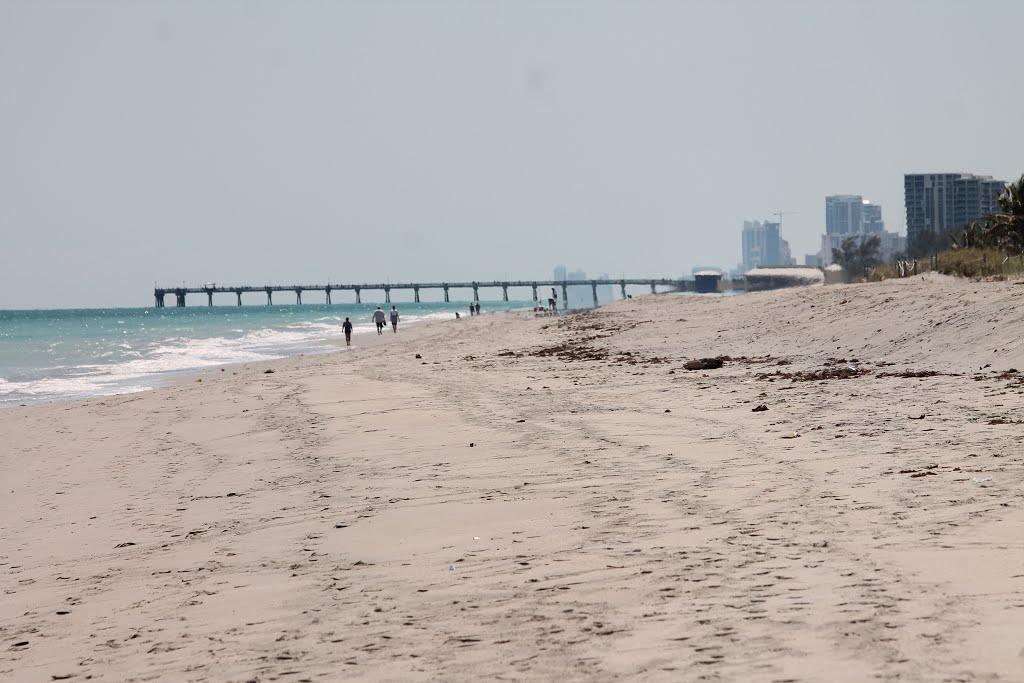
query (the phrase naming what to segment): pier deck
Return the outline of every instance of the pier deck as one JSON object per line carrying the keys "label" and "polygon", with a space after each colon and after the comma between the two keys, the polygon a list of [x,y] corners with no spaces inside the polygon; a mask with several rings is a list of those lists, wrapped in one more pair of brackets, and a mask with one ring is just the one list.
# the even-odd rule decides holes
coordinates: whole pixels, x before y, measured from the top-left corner
{"label": "pier deck", "polygon": [[445,303],[450,301],[450,291],[454,289],[472,289],[473,301],[480,301],[479,293],[481,289],[502,289],[502,300],[509,301],[508,288],[532,288],[533,301],[538,301],[538,289],[550,287],[561,289],[561,304],[563,308],[568,304],[568,287],[587,286],[591,287],[595,306],[599,305],[598,287],[618,284],[625,299],[627,286],[649,286],[652,293],[656,293],[659,286],[672,291],[695,291],[695,281],[669,278],[621,278],[613,280],[523,280],[452,282],[422,282],[396,283],[264,285],[260,286],[246,285],[229,286],[215,285],[192,287],[158,287],[154,289],[155,305],[159,308],[165,307],[165,297],[169,294],[174,294],[177,307],[184,307],[187,294],[206,294],[208,306],[213,306],[213,294],[235,294],[238,306],[242,306],[242,294],[257,292],[266,294],[266,305],[273,305],[273,293],[288,292],[295,294],[297,304],[301,304],[303,291],[325,292],[327,304],[332,304],[332,292],[345,291],[355,292],[355,303],[362,303],[362,291],[383,291],[386,302],[390,303],[392,290],[413,290],[415,303],[420,301],[420,292],[424,290],[443,290]]}

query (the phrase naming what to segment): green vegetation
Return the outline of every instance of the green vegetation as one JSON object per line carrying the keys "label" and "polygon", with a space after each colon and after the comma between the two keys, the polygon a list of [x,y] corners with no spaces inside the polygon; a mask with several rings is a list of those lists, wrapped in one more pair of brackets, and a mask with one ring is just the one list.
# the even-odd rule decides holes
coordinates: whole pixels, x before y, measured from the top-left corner
{"label": "green vegetation", "polygon": [[832,260],[843,268],[844,277],[848,280],[852,278],[867,274],[870,268],[877,266],[880,262],[880,251],[881,241],[879,236],[875,235],[866,238],[854,237],[847,238],[843,241],[840,248],[832,250]]}
{"label": "green vegetation", "polygon": [[[964,277],[1001,279],[1010,276],[1024,274],[1024,254],[1012,255],[1000,250],[975,248],[946,249],[935,256],[918,260],[918,272],[936,271],[940,273]],[[869,269],[866,279],[870,282],[900,277],[898,267],[894,264],[882,264]]]}

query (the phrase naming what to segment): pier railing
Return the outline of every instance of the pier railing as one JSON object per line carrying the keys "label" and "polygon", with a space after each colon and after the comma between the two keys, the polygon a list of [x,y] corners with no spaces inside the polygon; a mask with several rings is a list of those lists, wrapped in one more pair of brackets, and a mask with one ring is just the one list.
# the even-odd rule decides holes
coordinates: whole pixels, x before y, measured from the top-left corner
{"label": "pier railing", "polygon": [[450,301],[450,291],[454,289],[472,290],[473,301],[480,301],[480,289],[502,289],[502,301],[509,301],[508,288],[532,288],[533,301],[538,301],[538,289],[550,287],[560,289],[562,307],[568,307],[568,287],[590,286],[592,290],[594,306],[599,305],[598,287],[619,285],[624,299],[627,286],[649,286],[651,293],[657,293],[660,286],[670,291],[695,291],[695,283],[691,280],[664,278],[622,278],[613,280],[521,280],[453,282],[423,282],[393,283],[264,285],[260,286],[246,285],[228,286],[212,284],[200,286],[154,287],[155,305],[161,308],[165,306],[165,296],[174,294],[176,307],[184,307],[187,294],[206,294],[208,306],[213,306],[213,294],[235,294],[238,306],[242,306],[242,293],[265,293],[267,305],[273,305],[273,294],[283,292],[293,293],[297,304],[301,304],[303,292],[325,292],[327,305],[332,303],[332,293],[342,291],[354,291],[356,303],[362,303],[362,292],[367,291],[384,291],[385,302],[391,303],[391,292],[397,290],[413,290],[415,303],[420,301],[420,292],[424,290],[443,290],[445,303]]}

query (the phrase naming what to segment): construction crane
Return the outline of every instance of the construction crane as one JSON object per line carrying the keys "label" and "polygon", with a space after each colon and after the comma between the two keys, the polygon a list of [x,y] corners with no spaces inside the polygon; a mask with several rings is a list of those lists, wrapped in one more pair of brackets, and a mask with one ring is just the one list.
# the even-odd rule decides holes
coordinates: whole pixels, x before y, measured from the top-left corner
{"label": "construction crane", "polygon": [[782,218],[786,215],[792,215],[797,214],[800,212],[792,211],[785,211],[781,209],[777,211],[769,214],[778,218],[778,222],[781,230]]}

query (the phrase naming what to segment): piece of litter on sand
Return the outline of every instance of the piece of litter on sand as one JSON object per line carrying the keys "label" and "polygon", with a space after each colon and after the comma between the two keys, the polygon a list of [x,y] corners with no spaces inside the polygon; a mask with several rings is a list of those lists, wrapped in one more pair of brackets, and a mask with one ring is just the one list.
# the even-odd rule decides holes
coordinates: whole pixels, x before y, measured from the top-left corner
{"label": "piece of litter on sand", "polygon": [[450,564],[448,568],[449,571],[454,571],[455,569],[454,565],[452,564]]}
{"label": "piece of litter on sand", "polygon": [[751,409],[752,412],[760,412],[767,411],[768,407],[764,404],[759,404],[759,405]]}
{"label": "piece of litter on sand", "polygon": [[780,438],[785,439],[791,439],[800,438],[800,434],[793,432],[795,433],[789,433],[781,435]]}
{"label": "piece of litter on sand", "polygon": [[993,478],[991,476],[987,477],[973,477],[971,481],[984,487],[987,486],[988,482],[991,482]]}
{"label": "piece of litter on sand", "polygon": [[474,535],[473,540],[480,540],[480,537],[479,536],[475,536]]}

